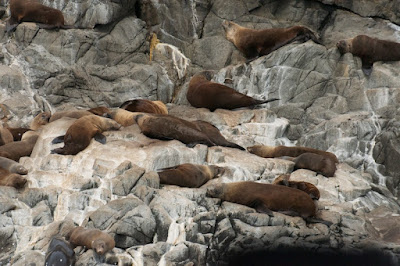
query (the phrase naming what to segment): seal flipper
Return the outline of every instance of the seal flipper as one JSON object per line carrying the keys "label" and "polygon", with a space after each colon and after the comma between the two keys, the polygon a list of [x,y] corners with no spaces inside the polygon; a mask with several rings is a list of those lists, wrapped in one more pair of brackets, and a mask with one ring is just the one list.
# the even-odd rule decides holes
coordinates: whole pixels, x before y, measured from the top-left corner
{"label": "seal flipper", "polygon": [[52,144],[54,144],[63,143],[64,141],[64,136],[66,135],[61,135],[63,136],[59,136],[53,139]]}
{"label": "seal flipper", "polygon": [[272,211],[263,203],[258,200],[256,200],[252,205],[252,206],[256,211],[260,213],[264,213],[271,217],[274,217],[274,215]]}
{"label": "seal flipper", "polygon": [[100,133],[96,133],[94,136],[94,139],[100,143],[102,144],[106,144],[106,136],[104,136],[104,135]]}
{"label": "seal flipper", "polygon": [[321,223],[327,225],[329,227],[333,224],[332,222],[317,218],[313,217],[308,217],[303,219],[308,223]]}
{"label": "seal flipper", "polygon": [[372,74],[373,67],[373,63],[369,62],[364,59],[362,59],[362,69],[363,73],[367,76],[370,76],[371,72]]}

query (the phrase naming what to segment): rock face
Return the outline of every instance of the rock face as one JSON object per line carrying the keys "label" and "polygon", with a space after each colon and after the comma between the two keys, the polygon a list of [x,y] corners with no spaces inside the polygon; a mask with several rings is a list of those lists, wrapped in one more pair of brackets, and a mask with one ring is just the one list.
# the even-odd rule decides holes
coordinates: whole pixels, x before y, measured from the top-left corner
{"label": "rock face", "polygon": [[[361,60],[351,54],[340,55],[335,45],[337,41],[363,34],[400,42],[398,8],[394,1],[347,1],[317,0],[258,1],[220,0],[161,1],[149,0],[125,1],[43,1],[43,4],[62,10],[68,25],[75,25],[75,30],[41,30],[33,23],[21,23],[10,36],[4,33],[8,1],[0,1],[0,14],[3,18],[0,28],[0,103],[6,105],[8,126],[27,126],[37,112],[104,106],[117,107],[126,100],[141,98],[160,100],[167,104],[170,114],[189,120],[204,120],[216,126],[226,139],[245,147],[256,145],[302,145],[336,153],[340,163],[334,177],[326,178],[311,171],[302,169],[293,172],[291,180],[311,182],[320,189],[317,217],[334,223],[331,227],[321,224],[307,224],[302,218],[276,213],[271,217],[247,207],[206,197],[205,188],[221,182],[252,181],[271,183],[276,177],[293,171],[293,162],[281,159],[266,159],[237,149],[199,145],[190,148],[178,141],[161,141],[145,137],[136,125],[105,133],[108,142],[103,145],[93,140],[87,149],[74,156],[49,154],[57,145],[50,144],[53,138],[64,134],[74,119],[63,118],[44,126],[31,156],[21,158],[20,163],[29,170],[27,187],[19,191],[10,187],[0,187],[0,265],[43,265],[48,245],[53,235],[65,236],[76,225],[103,230],[115,238],[116,248],[101,258],[91,250],[75,248],[77,265],[115,264],[122,265],[206,265],[225,264],[236,255],[254,251],[293,248],[328,251],[334,254],[359,254],[367,249],[377,251],[385,260],[385,265],[398,265],[400,257],[399,207],[400,184],[399,115],[400,99],[399,62],[375,62],[371,76],[366,77],[361,70]],[[224,19],[252,28],[285,27],[301,24],[310,28],[319,35],[323,45],[311,41],[286,45],[268,55],[247,63],[242,54],[225,37],[221,24]],[[188,83],[194,73],[207,69],[215,70],[214,80],[257,99],[276,98],[281,100],[250,109],[210,111],[191,107],[186,98]],[[219,165],[226,169],[223,175],[196,189],[160,185],[156,170],[184,163]],[[160,43],[154,47],[151,33],[156,33]],[[151,49],[154,58],[148,60]]]}

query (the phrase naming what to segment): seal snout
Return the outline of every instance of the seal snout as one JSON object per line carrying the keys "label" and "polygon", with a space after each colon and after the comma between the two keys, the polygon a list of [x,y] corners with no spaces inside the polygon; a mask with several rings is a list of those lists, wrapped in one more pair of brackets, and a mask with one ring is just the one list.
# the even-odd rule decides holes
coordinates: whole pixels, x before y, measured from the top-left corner
{"label": "seal snout", "polygon": [[340,53],[343,54],[347,52],[347,51],[346,47],[347,49],[346,41],[342,40],[341,40],[337,42],[336,45]]}

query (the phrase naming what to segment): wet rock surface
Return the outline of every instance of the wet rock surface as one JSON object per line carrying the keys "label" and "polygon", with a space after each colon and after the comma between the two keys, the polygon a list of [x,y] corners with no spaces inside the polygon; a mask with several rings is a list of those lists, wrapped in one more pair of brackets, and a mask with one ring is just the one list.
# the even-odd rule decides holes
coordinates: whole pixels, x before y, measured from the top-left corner
{"label": "wet rock surface", "polygon": [[[31,156],[21,158],[20,163],[29,170],[27,187],[19,191],[11,187],[0,187],[0,265],[43,265],[47,248],[53,235],[65,236],[76,225],[103,230],[114,237],[117,246],[104,257],[80,247],[75,248],[77,265],[186,265],[225,264],[232,257],[257,250],[271,250],[300,247],[309,250],[328,250],[334,254],[345,252],[358,254],[365,249],[379,250],[390,258],[389,264],[397,265],[400,258],[398,223],[400,186],[398,170],[399,146],[398,134],[400,82],[398,78],[400,62],[377,62],[370,77],[365,76],[361,70],[361,59],[350,54],[340,55],[335,45],[338,40],[364,34],[400,42],[397,12],[393,1],[379,3],[368,1],[219,1],[157,1],[149,0],[127,1],[40,1],[63,11],[67,25],[76,25],[76,30],[41,30],[33,23],[21,23],[10,36],[4,33],[7,11],[0,26],[0,102],[8,108],[8,126],[28,126],[34,115],[42,111],[67,110],[72,107],[83,109],[99,106],[117,107],[124,101],[135,98],[160,100],[167,104],[170,114],[189,120],[204,120],[216,126],[227,140],[245,147],[256,145],[302,145],[336,153],[340,163],[334,177],[328,178],[303,168],[292,173],[291,180],[311,182],[320,190],[317,217],[335,223],[329,227],[323,224],[308,224],[301,218],[275,213],[273,217],[257,212],[252,208],[207,197],[205,188],[221,182],[252,181],[271,183],[276,177],[293,171],[293,162],[281,159],[266,159],[237,149],[199,145],[191,148],[176,140],[160,141],[144,137],[137,124],[105,133],[108,142],[103,145],[93,140],[87,149],[74,156],[50,154],[51,150],[59,146],[50,143],[54,138],[64,134],[74,119],[63,118],[44,126]],[[323,45],[312,42],[290,44],[248,63],[241,53],[225,37],[221,24],[224,18],[250,28],[285,27],[299,24],[309,27],[319,35]],[[277,98],[281,100],[249,109],[208,111],[191,107],[186,98],[188,83],[194,72],[212,68],[215,72],[213,80],[258,99]],[[211,164],[225,167],[226,171],[220,178],[212,180],[197,190],[160,184],[156,170],[184,163]],[[154,31],[160,41],[153,52],[153,61],[148,60],[152,48],[150,36]],[[8,1],[2,1],[0,11],[7,9]]]}

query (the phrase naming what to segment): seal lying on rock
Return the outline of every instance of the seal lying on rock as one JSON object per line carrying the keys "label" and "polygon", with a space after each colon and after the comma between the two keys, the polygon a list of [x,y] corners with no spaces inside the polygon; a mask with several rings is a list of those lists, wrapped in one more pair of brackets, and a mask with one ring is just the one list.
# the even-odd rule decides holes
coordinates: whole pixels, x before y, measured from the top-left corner
{"label": "seal lying on rock", "polygon": [[14,173],[12,173],[9,171],[3,168],[0,168],[0,186],[8,186],[13,187],[17,189],[20,189],[24,187],[27,182],[27,179],[18,174]]}
{"label": "seal lying on rock", "polygon": [[311,30],[303,26],[295,26],[287,28],[273,28],[257,30],[243,27],[231,21],[224,20],[222,24],[226,34],[226,38],[234,44],[247,58],[252,59],[261,56],[266,55],[279,48],[290,43],[297,41],[305,42],[311,39],[316,43],[320,44],[319,40]]}
{"label": "seal lying on rock", "polygon": [[0,146],[0,156],[8,158],[17,162],[18,162],[20,158],[26,156],[30,156],[39,136],[38,132],[32,131],[28,131],[22,135],[21,141],[16,141],[8,143],[2,146]]}
{"label": "seal lying on rock", "polygon": [[229,87],[215,82],[210,81],[212,77],[210,71],[204,71],[197,74],[192,77],[189,83],[189,87],[187,93],[187,99],[192,106],[199,108],[208,108],[211,112],[218,108],[230,110],[243,107],[247,107],[267,103],[273,101],[280,100],[275,98],[266,100],[258,100],[240,93]]}
{"label": "seal lying on rock", "polygon": [[49,245],[45,258],[45,266],[71,266],[75,265],[75,253],[70,244],[67,242],[62,238],[58,236],[54,237],[53,237]]}
{"label": "seal lying on rock", "polygon": [[285,146],[275,146],[256,145],[246,148],[249,152],[257,155],[264,158],[268,158],[285,157],[285,156],[292,157],[296,157],[304,153],[313,153],[325,156],[329,158],[336,163],[340,163],[339,162],[335,154],[321,150],[305,147],[295,146],[291,147]]}
{"label": "seal lying on rock", "polygon": [[53,122],[63,117],[68,117],[78,119],[84,116],[89,115],[90,115],[94,114],[86,110],[72,110],[68,111],[62,111],[56,112],[50,116],[49,122]]}
{"label": "seal lying on rock", "polygon": [[64,17],[61,11],[44,5],[36,0],[10,0],[9,5],[11,16],[7,22],[6,29],[7,32],[13,31],[20,23],[25,22],[36,22],[39,27],[44,29],[65,28],[65,29],[72,28],[71,26],[64,25]]}
{"label": "seal lying on rock", "polygon": [[28,173],[28,170],[22,165],[13,160],[9,159],[5,157],[0,157],[0,168],[2,168],[9,171],[10,173],[14,173],[18,174],[25,175]]}
{"label": "seal lying on rock", "polygon": [[294,166],[294,170],[299,169],[308,169],[323,175],[327,177],[333,177],[336,170],[336,165],[334,161],[329,158],[329,157],[313,153],[304,153],[295,158],[294,160],[295,164]]}
{"label": "seal lying on rock", "polygon": [[362,61],[362,70],[365,75],[370,75],[373,67],[373,63],[379,61],[396,61],[400,60],[400,43],[374,38],[364,35],[359,35],[355,37],[350,39],[341,40],[336,44],[338,49],[341,54],[344,54],[349,52],[356,56],[360,57]]}
{"label": "seal lying on rock", "polygon": [[308,194],[312,199],[314,199],[318,200],[320,197],[320,193],[317,187],[314,185],[308,182],[300,181],[290,181],[290,175],[285,174],[287,175],[281,175],[274,180],[273,184],[277,185],[281,185],[301,190]]}
{"label": "seal lying on rock", "polygon": [[97,254],[102,255],[111,250],[115,247],[115,242],[114,238],[107,233],[101,231],[97,229],[93,229],[85,228],[78,226],[71,230],[67,237],[69,241],[72,245],[79,246],[85,246],[86,248],[93,249]]}
{"label": "seal lying on rock", "polygon": [[219,198],[222,200],[240,204],[254,208],[259,212],[267,213],[273,217],[272,210],[293,216],[299,216],[303,218],[308,222],[320,222],[329,226],[333,223],[315,218],[316,212],[316,205],[309,195],[300,190],[289,187],[270,184],[263,184],[250,181],[242,181],[244,182],[223,183],[208,187],[206,194],[206,196]]}
{"label": "seal lying on rock", "polygon": [[64,142],[64,147],[52,150],[52,153],[56,153],[64,155],[75,155],[86,148],[90,143],[90,142],[93,137],[98,141],[104,144],[106,140],[106,137],[100,133],[109,130],[117,130],[122,126],[111,119],[95,115],[88,115],[80,118],[73,123],[68,129],[64,136],[60,136],[54,139],[52,143],[54,144],[57,143]]}
{"label": "seal lying on rock", "polygon": [[164,103],[160,101],[152,101],[145,99],[133,99],[135,100],[130,100],[123,103],[119,108],[124,109],[131,112],[142,112],[146,113],[163,114],[168,114],[168,110]]}
{"label": "seal lying on rock", "polygon": [[175,185],[183,187],[198,188],[210,180],[219,176],[224,173],[224,168],[213,165],[199,165],[187,163],[168,168],[161,169],[162,171],[158,172],[160,183],[164,184]]}

